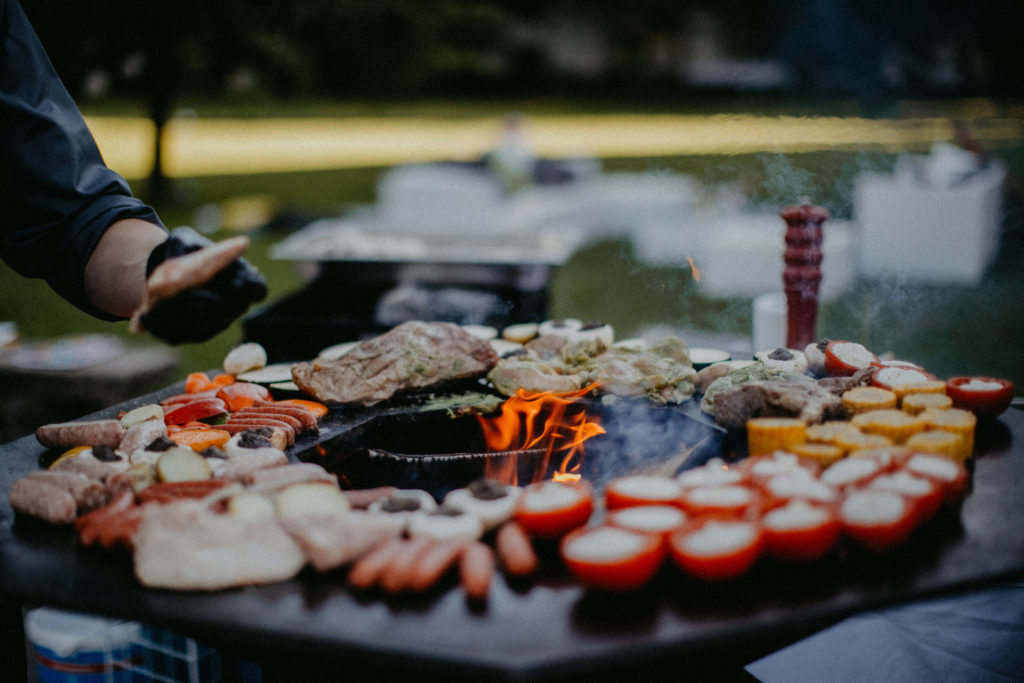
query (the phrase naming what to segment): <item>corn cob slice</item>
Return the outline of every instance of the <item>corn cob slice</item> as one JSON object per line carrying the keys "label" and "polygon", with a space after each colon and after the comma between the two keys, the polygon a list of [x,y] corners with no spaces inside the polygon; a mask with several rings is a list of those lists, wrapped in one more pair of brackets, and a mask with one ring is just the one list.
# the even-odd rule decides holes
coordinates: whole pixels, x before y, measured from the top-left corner
{"label": "corn cob slice", "polygon": [[944,409],[952,407],[952,399],[947,395],[943,393],[912,393],[904,396],[901,402],[901,409],[913,415],[917,415],[929,408],[940,409]]}
{"label": "corn cob slice", "polygon": [[964,436],[952,432],[935,429],[918,433],[909,438],[905,444],[907,448],[917,452],[921,452],[944,456],[961,463],[969,456],[970,451],[964,448]]}
{"label": "corn cob slice", "polygon": [[835,444],[841,448],[850,456],[857,451],[863,449],[871,449],[892,446],[893,444],[892,439],[880,434],[868,434],[858,430],[843,433],[837,436]]}
{"label": "corn cob slice", "polygon": [[767,417],[749,419],[747,423],[748,451],[750,455],[770,454],[778,450],[787,450],[792,446],[806,441],[806,424],[801,420],[794,418]]}
{"label": "corn cob slice", "polygon": [[960,435],[963,439],[961,457],[961,461],[965,460],[970,457],[973,451],[974,435],[977,418],[973,413],[960,409],[951,408],[946,410],[932,409],[925,410],[920,417],[924,420],[927,430],[935,429],[954,433]]}
{"label": "corn cob slice", "polygon": [[844,392],[841,397],[843,405],[848,414],[854,415],[872,410],[890,409],[896,408],[898,403],[896,394],[891,391],[877,387],[863,386],[865,387],[855,387]]}
{"label": "corn cob slice", "polygon": [[842,458],[845,454],[844,450],[835,444],[825,443],[818,443],[809,441],[801,444],[796,444],[789,447],[789,451],[797,455],[814,461],[825,467]]}
{"label": "corn cob slice", "polygon": [[923,419],[900,410],[892,409],[870,411],[858,414],[850,421],[864,432],[870,434],[880,434],[889,438],[895,443],[901,443],[914,434],[924,430],[925,426]]}
{"label": "corn cob slice", "polygon": [[858,428],[849,421],[835,420],[807,426],[806,432],[807,442],[829,444],[834,444],[837,437],[841,434],[848,431],[858,431]]}
{"label": "corn cob slice", "polygon": [[938,380],[933,380],[893,385],[892,390],[900,401],[908,395],[926,393],[944,394],[946,390],[944,381]]}

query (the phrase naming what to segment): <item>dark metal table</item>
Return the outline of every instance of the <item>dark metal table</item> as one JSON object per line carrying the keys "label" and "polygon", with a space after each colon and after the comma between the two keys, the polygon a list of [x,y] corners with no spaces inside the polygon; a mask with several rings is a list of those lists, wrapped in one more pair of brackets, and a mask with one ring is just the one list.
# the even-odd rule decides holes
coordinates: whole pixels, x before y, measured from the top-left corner
{"label": "dark metal table", "polygon": [[[0,601],[28,605],[49,605],[153,623],[223,647],[256,662],[290,662],[341,675],[358,670],[378,674],[390,670],[512,680],[558,678],[588,672],[592,677],[660,662],[699,662],[715,653],[760,654],[859,611],[984,587],[1024,573],[1024,412],[1013,407],[998,420],[978,427],[972,490],[959,510],[948,510],[921,529],[905,546],[881,557],[853,553],[801,567],[763,562],[745,578],[722,585],[695,582],[669,567],[646,589],[621,596],[588,593],[562,575],[554,560],[542,579],[520,586],[496,577],[486,606],[470,606],[454,582],[428,595],[399,599],[354,594],[345,588],[343,571],[319,575],[307,571],[290,582],[205,594],[167,592],[142,588],[134,578],[129,554],[77,547],[74,531],[15,517],[5,499],[0,504]],[[0,446],[0,488],[6,491],[15,478],[38,467],[43,450],[29,437]],[[106,416],[153,399],[142,397],[91,417]]]}

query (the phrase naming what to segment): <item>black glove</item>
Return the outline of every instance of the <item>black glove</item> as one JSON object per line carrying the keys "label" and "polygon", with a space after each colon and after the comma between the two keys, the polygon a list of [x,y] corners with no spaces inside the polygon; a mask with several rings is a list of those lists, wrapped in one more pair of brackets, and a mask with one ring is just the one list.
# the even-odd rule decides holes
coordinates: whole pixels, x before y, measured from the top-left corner
{"label": "black glove", "polygon": [[[266,281],[256,269],[242,258],[238,258],[201,286],[185,290],[170,299],[157,301],[141,318],[142,325],[155,336],[171,344],[192,343],[204,341],[224,330],[252,304],[265,298],[268,292]],[[167,240],[152,250],[147,263],[147,277],[164,261],[210,246],[214,243],[191,228],[180,227],[173,230]]]}

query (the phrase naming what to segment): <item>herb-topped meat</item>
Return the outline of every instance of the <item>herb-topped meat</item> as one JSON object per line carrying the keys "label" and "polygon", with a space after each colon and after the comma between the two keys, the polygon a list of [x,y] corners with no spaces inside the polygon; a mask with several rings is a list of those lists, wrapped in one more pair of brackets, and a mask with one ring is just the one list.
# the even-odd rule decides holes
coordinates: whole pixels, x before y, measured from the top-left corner
{"label": "herb-topped meat", "polygon": [[489,343],[468,333],[459,326],[451,323],[409,321],[375,338],[361,342],[335,360],[316,360],[291,366],[293,381],[303,392],[323,402],[371,405],[390,398],[399,392],[427,387],[451,380],[482,376],[497,363],[498,357]]}

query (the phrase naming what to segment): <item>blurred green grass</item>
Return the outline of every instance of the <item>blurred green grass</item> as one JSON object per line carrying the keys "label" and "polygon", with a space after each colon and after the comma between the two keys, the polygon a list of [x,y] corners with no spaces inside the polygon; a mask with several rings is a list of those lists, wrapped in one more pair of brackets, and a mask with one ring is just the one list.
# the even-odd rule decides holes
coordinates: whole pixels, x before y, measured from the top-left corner
{"label": "blurred green grass", "polygon": [[[819,317],[820,335],[859,341],[876,350],[921,363],[939,375],[984,374],[1006,377],[1024,387],[1024,357],[1014,345],[1024,334],[1024,318],[1019,312],[1024,276],[1019,266],[1022,253],[1019,222],[1009,221],[1000,258],[978,287],[914,285],[906,282],[861,280],[837,300],[823,305]],[[742,336],[750,334],[751,306],[750,299],[713,299],[702,295],[687,265],[651,267],[636,260],[629,242],[609,241],[586,245],[556,272],[550,288],[551,316],[602,320],[613,324],[622,338],[653,324]],[[303,280],[290,263],[270,259],[270,248],[290,230],[316,217],[336,215],[353,206],[373,202],[375,185],[383,167],[327,171],[177,179],[175,205],[159,210],[168,226],[195,224],[199,210],[237,197],[258,196],[266,198],[277,208],[277,222],[250,233],[254,243],[247,257],[267,276],[270,287],[269,305],[303,286]],[[853,178],[862,170],[890,168],[895,154],[846,150],[827,153],[644,158],[604,160],[603,169],[676,173],[691,176],[705,189],[733,183],[747,190],[753,202],[775,208],[807,195],[839,217],[850,217]],[[22,280],[9,267],[0,265],[0,320],[15,320],[25,338],[46,338],[81,332],[106,332],[123,336],[131,343],[154,343],[148,338],[130,336],[125,323],[105,323],[84,315],[54,295],[42,282]],[[190,370],[217,368],[228,350],[243,339],[241,321],[206,343],[180,346],[181,376]],[[1008,146],[995,152],[1014,176],[1024,168],[1024,148]],[[145,197],[144,182],[134,189]]]}

